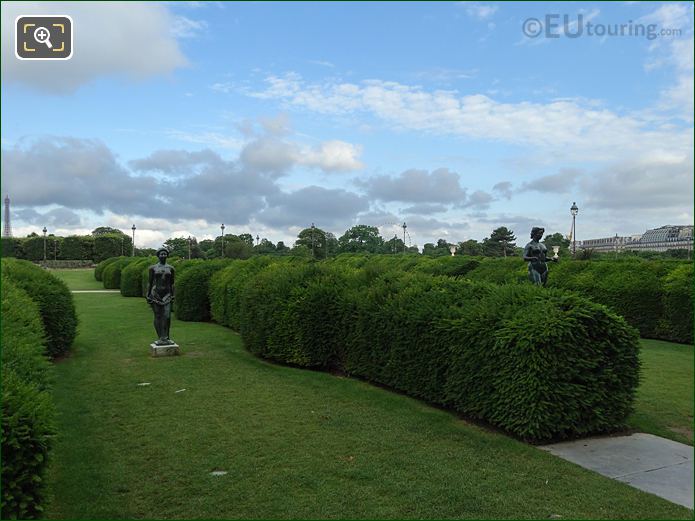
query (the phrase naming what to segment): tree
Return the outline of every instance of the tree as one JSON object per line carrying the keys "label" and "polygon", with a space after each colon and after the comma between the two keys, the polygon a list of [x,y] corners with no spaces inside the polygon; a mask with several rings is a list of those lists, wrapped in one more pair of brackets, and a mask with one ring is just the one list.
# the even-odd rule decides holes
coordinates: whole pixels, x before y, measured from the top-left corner
{"label": "tree", "polygon": [[515,254],[516,238],[514,232],[503,226],[493,230],[490,237],[483,240],[483,246],[484,254],[488,256],[512,256]]}
{"label": "tree", "polygon": [[479,242],[474,239],[469,239],[469,240],[458,243],[458,253],[461,255],[474,256],[478,256],[483,255],[483,247]]}
{"label": "tree", "polygon": [[377,227],[362,225],[357,225],[346,231],[345,234],[338,239],[338,250],[340,253],[351,252],[377,253],[383,249],[384,239],[379,235],[379,231]]}
{"label": "tree", "polygon": [[236,236],[236,240],[229,242],[225,239],[225,257],[233,259],[248,259],[253,253],[253,249],[247,242],[240,240]]}
{"label": "tree", "polygon": [[44,256],[44,237],[36,235],[29,237],[23,241],[24,250],[25,254],[25,258],[32,261],[36,261],[43,260]]}
{"label": "tree", "polygon": [[305,257],[310,258],[312,255],[311,249],[306,246],[307,245],[301,244],[295,244],[290,251],[291,255],[301,257]]}
{"label": "tree", "polygon": [[426,255],[436,257],[450,255],[451,253],[449,248],[450,244],[446,240],[442,239],[438,239],[436,245],[432,243],[426,243],[423,247],[423,255]]}
{"label": "tree", "polygon": [[559,246],[561,254],[569,255],[569,248],[571,241],[563,236],[561,233],[558,232],[551,235],[547,235],[542,242],[545,244],[548,249],[550,255],[552,255],[552,246]]}
{"label": "tree", "polygon": [[263,238],[258,245],[254,247],[254,252],[258,254],[272,254],[276,252],[276,247],[272,242],[265,238]]}
{"label": "tree", "polygon": [[287,254],[290,250],[290,248],[285,245],[284,241],[278,241],[278,242],[275,248],[276,252],[282,254]]}
{"label": "tree", "polygon": [[13,237],[2,237],[2,257],[6,257],[25,258],[25,254],[22,239],[17,238]]}
{"label": "tree", "polygon": [[382,246],[381,253],[388,254],[396,254],[404,252],[404,245],[403,240],[394,235],[394,237],[389,240],[384,242]]}
{"label": "tree", "polygon": [[246,243],[247,244],[252,247],[254,246],[254,239],[251,234],[245,233],[244,233],[237,236],[238,240],[239,240]]}
{"label": "tree", "polygon": [[[219,256],[215,254],[215,241],[211,239],[206,239],[197,244],[198,245],[202,255],[206,258],[213,258]],[[219,249],[218,252],[219,254]]]}
{"label": "tree", "polygon": [[98,227],[91,232],[92,236],[112,234],[119,234],[126,235],[124,232],[118,229],[113,228],[105,226],[101,226],[103,227]]}
{"label": "tree", "polygon": [[[163,244],[169,251],[170,256],[175,256],[187,259],[189,256],[189,238],[179,237],[177,238],[170,238]],[[199,246],[195,237],[190,237],[190,258],[204,258],[204,255]]]}
{"label": "tree", "polygon": [[298,235],[298,239],[294,242],[296,247],[302,245],[307,247],[311,253],[312,257],[319,259],[324,259],[327,255],[327,235],[325,231],[316,227],[304,228]]}

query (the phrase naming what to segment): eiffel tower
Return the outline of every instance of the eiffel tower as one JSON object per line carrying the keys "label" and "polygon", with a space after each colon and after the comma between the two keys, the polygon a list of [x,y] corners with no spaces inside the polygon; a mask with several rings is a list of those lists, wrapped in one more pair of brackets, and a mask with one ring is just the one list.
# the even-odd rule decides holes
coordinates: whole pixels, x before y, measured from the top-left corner
{"label": "eiffel tower", "polygon": [[2,237],[12,237],[12,232],[10,220],[10,200],[8,194],[4,201],[4,221],[3,232]]}

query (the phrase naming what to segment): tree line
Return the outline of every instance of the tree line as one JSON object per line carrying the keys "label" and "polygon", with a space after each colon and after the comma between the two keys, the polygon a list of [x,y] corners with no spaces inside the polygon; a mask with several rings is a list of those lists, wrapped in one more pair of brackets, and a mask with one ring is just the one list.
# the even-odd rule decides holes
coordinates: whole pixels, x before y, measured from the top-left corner
{"label": "tree line", "polygon": [[[424,244],[421,252],[417,245],[406,244],[398,236],[388,239],[381,236],[378,227],[365,225],[355,225],[339,237],[316,226],[307,227],[300,231],[293,245],[289,246],[282,241],[274,243],[267,238],[253,237],[251,233],[230,234],[200,241],[193,237],[180,237],[170,238],[163,244],[170,250],[172,257],[213,259],[222,257],[245,259],[255,255],[292,255],[322,259],[342,253],[362,253],[385,254],[418,253],[434,257],[450,255],[452,245],[457,255],[496,257],[520,256],[522,250],[513,231],[504,226],[494,229],[489,236],[480,241],[473,239],[457,242],[451,242],[443,238]],[[92,260],[96,262],[116,256],[150,256],[155,254],[155,248],[133,248],[132,238],[121,230],[103,226],[95,229],[87,236],[59,237],[49,233],[46,237],[33,233],[24,238],[2,238],[2,256],[20,258],[34,261],[47,260]],[[561,255],[568,255],[570,242],[560,232],[545,236],[543,241],[550,250],[552,246],[560,246]]]}

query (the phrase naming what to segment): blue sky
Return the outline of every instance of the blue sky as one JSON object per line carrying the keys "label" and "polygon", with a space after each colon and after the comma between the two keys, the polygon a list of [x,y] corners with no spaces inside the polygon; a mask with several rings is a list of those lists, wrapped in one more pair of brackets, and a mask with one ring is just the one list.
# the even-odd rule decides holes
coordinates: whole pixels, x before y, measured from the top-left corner
{"label": "blue sky", "polygon": [[[170,236],[214,237],[223,221],[229,233],[248,233],[291,243],[301,229],[313,223],[339,236],[353,224],[374,224],[389,238],[405,220],[413,244],[484,238],[495,226],[508,226],[523,243],[532,225],[568,234],[572,201],[580,205],[577,239],[641,233],[649,227],[693,222],[693,6],[687,2],[402,2],[21,2],[2,2],[2,191],[12,197],[14,233],[20,236],[45,226],[58,234],[87,233],[100,224],[125,229],[138,225],[138,244],[156,247]],[[71,14],[76,29],[73,59],[61,62],[26,62],[14,58],[13,25],[17,14]],[[608,35],[621,24],[641,35]]]}

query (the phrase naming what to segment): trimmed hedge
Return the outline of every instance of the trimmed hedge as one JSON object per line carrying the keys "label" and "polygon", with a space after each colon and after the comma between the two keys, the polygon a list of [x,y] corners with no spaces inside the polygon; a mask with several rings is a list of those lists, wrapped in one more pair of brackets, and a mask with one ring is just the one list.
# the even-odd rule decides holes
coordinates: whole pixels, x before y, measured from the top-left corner
{"label": "trimmed hedge", "polygon": [[38,306],[46,335],[46,351],[49,357],[54,358],[64,354],[69,351],[76,335],[77,323],[77,317],[71,293],[65,284],[45,270],[27,261],[8,258],[2,260],[2,270],[3,282],[9,280],[25,291]]}
{"label": "trimmed hedge", "polygon": [[208,293],[212,320],[239,332],[241,324],[240,319],[242,289],[252,276],[271,264],[288,265],[299,263],[306,263],[310,261],[297,257],[283,257],[257,256],[247,260],[232,260],[229,266],[214,274],[211,280]]}
{"label": "trimmed hedge", "polygon": [[638,338],[636,331],[605,307],[573,294],[527,285],[501,286],[393,270],[379,273],[314,263],[307,265],[273,265],[259,272],[241,286],[239,310],[242,336],[249,351],[273,360],[308,367],[335,368],[436,403],[448,405],[471,417],[482,419],[525,439],[542,440],[610,431],[621,428],[631,409],[639,375]]}
{"label": "trimmed hedge", "polygon": [[693,265],[689,263],[679,266],[668,274],[664,280],[663,302],[664,310],[663,318],[659,324],[659,337],[678,342],[693,344]]}
{"label": "trimmed hedge", "polygon": [[177,271],[175,286],[176,296],[174,302],[174,311],[178,320],[189,321],[207,321],[211,320],[210,303],[208,295],[211,277],[220,270],[229,265],[230,260],[212,260],[204,262],[199,262],[182,270],[182,274]]}
{"label": "trimmed hedge", "polygon": [[48,387],[50,365],[45,355],[46,337],[38,306],[24,290],[20,288],[10,280],[4,279],[1,287],[2,299],[2,326],[1,330],[2,342],[1,358],[3,370],[8,369],[17,374],[22,380],[32,383],[42,390]]}
{"label": "trimmed hedge", "polygon": [[96,281],[103,281],[103,272],[106,267],[122,258],[120,257],[112,257],[98,263],[95,269],[94,274]]}
{"label": "trimmed hedge", "polygon": [[639,329],[641,335],[650,338],[659,338],[659,324],[664,315],[663,300],[664,287],[663,280],[668,271],[676,266],[671,262],[649,261],[638,259],[628,260],[594,261],[570,261],[553,265],[549,278],[549,286],[573,290],[595,301],[608,306],[626,319],[628,323]]}
{"label": "trimmed hedge", "polygon": [[2,481],[1,515],[3,519],[33,519],[42,517],[45,486],[44,478],[51,445],[51,436],[55,434],[53,401],[48,391],[50,380],[50,365],[43,354],[46,348],[39,308],[26,292],[4,277],[2,285]]}
{"label": "trimmed hedge", "polygon": [[42,517],[44,497],[43,479],[50,449],[50,438],[55,432],[53,421],[54,415],[54,408],[51,397],[48,393],[22,380],[13,371],[3,371],[2,402],[3,411],[2,420],[2,518],[7,519],[34,519]]}
{"label": "trimmed hedge", "polygon": [[137,257],[119,257],[116,261],[109,264],[103,269],[102,278],[103,285],[105,289],[120,289],[122,271],[128,265],[138,262],[143,258]]}
{"label": "trimmed hedge", "polygon": [[142,288],[142,271],[158,261],[155,257],[145,257],[129,263],[122,268],[120,278],[120,290],[122,295],[128,297],[140,297],[144,296]]}
{"label": "trimmed hedge", "polygon": [[529,285],[498,286],[475,305],[464,309],[461,317],[444,324],[439,328],[438,340],[453,346],[446,378],[446,401],[463,413],[486,421],[528,439],[562,438],[610,431],[621,428],[632,410],[634,397],[639,381],[638,333],[607,308],[576,295]]}

